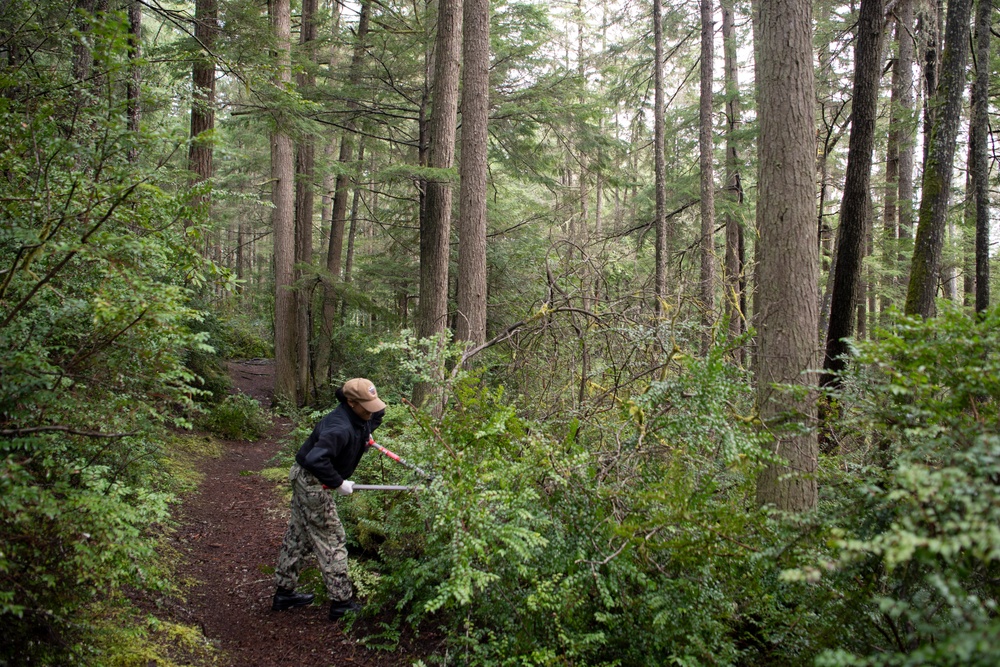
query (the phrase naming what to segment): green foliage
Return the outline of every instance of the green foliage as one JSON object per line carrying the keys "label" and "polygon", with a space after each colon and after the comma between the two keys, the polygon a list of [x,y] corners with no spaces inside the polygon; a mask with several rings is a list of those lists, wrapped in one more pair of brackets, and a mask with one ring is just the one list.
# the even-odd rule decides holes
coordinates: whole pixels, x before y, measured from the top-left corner
{"label": "green foliage", "polygon": [[[387,446],[435,473],[435,480],[415,495],[353,497],[348,501],[358,517],[360,545],[381,555],[380,599],[400,610],[411,624],[428,621],[445,628],[453,648],[466,664],[507,665],[585,664],[590,665],[728,664],[756,654],[742,636],[762,612],[780,616],[778,597],[761,595],[768,584],[779,585],[772,562],[760,557],[772,528],[752,507],[753,476],[766,455],[752,417],[752,396],[745,376],[726,362],[721,346],[706,359],[678,358],[674,373],[623,404],[624,428],[632,434],[605,451],[583,438],[577,422],[560,438],[519,417],[501,389],[488,389],[476,375],[459,374],[441,421],[419,416],[420,431],[407,430],[380,438]],[[417,481],[393,467],[386,482]],[[374,462],[368,456],[358,474],[372,474]]]}
{"label": "green foliage", "polygon": [[199,418],[198,422],[199,426],[227,439],[249,441],[257,439],[264,435],[271,426],[270,416],[260,405],[256,400],[242,393],[229,395],[220,403],[210,408],[206,414]]}
{"label": "green foliage", "polygon": [[[562,437],[520,417],[501,391],[459,371],[441,421],[418,415],[420,431],[397,427],[381,440],[437,475],[433,483],[416,495],[358,496],[347,501],[357,523],[355,543],[380,557],[379,600],[404,612],[400,620],[441,626],[450,638],[450,653],[466,664],[811,664],[838,665],[995,664],[997,588],[1000,442],[996,434],[998,318],[994,311],[978,322],[960,312],[948,312],[936,321],[903,320],[878,341],[862,345],[840,400],[843,440],[840,458],[823,462],[822,505],[817,513],[794,518],[757,511],[754,490],[756,475],[771,458],[755,412],[755,395],[744,372],[727,362],[726,346],[717,345],[704,357],[685,356],[676,346],[660,377],[641,392],[621,393],[619,417],[602,427],[571,421]],[[416,481],[399,468],[381,469],[384,482]],[[372,643],[391,643],[395,631],[387,627]],[[375,477],[377,463],[369,457],[360,472]]]}
{"label": "green foliage", "polygon": [[993,309],[978,319],[956,309],[947,309],[936,319],[900,318],[878,343],[859,344],[857,363],[841,399],[847,420],[858,433],[875,434],[874,442],[859,441],[847,455],[859,462],[871,462],[853,481],[830,532],[831,556],[829,578],[840,583],[853,613],[836,648],[823,655],[822,665],[991,665],[1000,660],[997,581],[1000,574],[1000,492],[1000,438],[997,433],[997,398],[1000,394],[1000,311]]}
{"label": "green foliage", "polygon": [[[189,327],[202,317],[190,299],[208,280],[227,279],[190,244],[199,231],[197,212],[191,209],[186,175],[167,166],[179,144],[167,132],[138,135],[128,129],[125,100],[107,93],[127,70],[127,24],[120,13],[85,14],[65,11],[64,3],[13,3],[4,17],[9,53],[34,54],[22,62],[4,63],[0,113],[0,304],[0,625],[0,662],[15,664],[101,664],[91,652],[99,626],[95,604],[116,597],[122,586],[159,589],[168,583],[155,555],[157,529],[167,520],[174,490],[163,451],[165,424],[187,424],[183,415],[200,391],[185,360],[192,352],[210,352],[206,335]],[[75,80],[71,72],[78,44],[90,49],[94,69],[106,86]]]}

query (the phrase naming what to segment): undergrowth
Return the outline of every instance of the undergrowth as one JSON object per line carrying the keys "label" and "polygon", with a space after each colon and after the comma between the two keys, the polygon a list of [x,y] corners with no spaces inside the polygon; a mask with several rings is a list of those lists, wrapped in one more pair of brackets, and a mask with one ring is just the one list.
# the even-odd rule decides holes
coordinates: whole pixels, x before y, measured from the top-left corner
{"label": "undergrowth", "polygon": [[[996,399],[1000,392],[1000,310],[978,321],[954,310],[934,320],[900,319],[876,340],[858,346],[838,397],[838,450],[820,461],[821,505],[813,512],[789,516],[758,508],[755,497],[756,475],[772,458],[755,412],[756,396],[746,373],[730,363],[721,343],[703,357],[676,354],[660,378],[619,399],[618,413],[597,424],[562,421],[559,430],[521,418],[518,399],[466,372],[455,372],[440,419],[418,412],[384,432],[379,441],[436,475],[418,493],[358,493],[342,501],[353,547],[367,555],[362,564],[377,574],[369,605],[394,612],[395,620],[365,639],[371,647],[393,650],[405,626],[435,629],[446,637],[444,649],[424,662],[477,665],[992,665],[1000,659],[998,523],[1000,519],[1000,445]],[[414,473],[371,454],[365,457],[355,479],[366,482],[420,484]]]}
{"label": "undergrowth", "polygon": [[231,440],[250,441],[258,439],[264,435],[271,426],[271,418],[267,411],[254,399],[242,393],[228,395],[224,400],[210,408],[196,420],[197,425],[222,437]]}

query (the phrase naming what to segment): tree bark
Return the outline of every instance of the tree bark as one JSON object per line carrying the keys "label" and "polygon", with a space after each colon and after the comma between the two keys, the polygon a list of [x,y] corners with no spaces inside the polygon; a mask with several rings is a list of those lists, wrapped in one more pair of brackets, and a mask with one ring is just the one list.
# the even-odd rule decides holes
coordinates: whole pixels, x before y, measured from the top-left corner
{"label": "tree bark", "polygon": [[[740,103],[734,13],[731,0],[722,0],[724,54],[727,128],[726,133],[726,197],[731,201],[725,216],[726,243],[725,266],[725,286],[730,342],[743,334],[744,318],[746,314],[743,271],[745,262],[743,228],[733,210],[737,205],[742,203],[742,187],[739,166],[737,134],[741,124],[741,107]],[[734,352],[734,359],[739,364],[743,364],[743,350],[742,346]]]}
{"label": "tree bark", "polygon": [[666,211],[665,121],[664,61],[662,17],[662,0],[653,0],[654,54],[654,146],[655,214],[654,224],[656,232],[655,275],[654,296],[656,316],[663,316],[667,290],[668,234]]}
{"label": "tree bark", "polygon": [[[362,191],[359,186],[358,177],[355,177],[349,221],[347,234],[348,238],[343,271],[343,281],[346,285],[352,282],[352,276],[357,234],[359,223],[358,214]],[[340,316],[342,324],[346,318],[348,310],[348,301],[345,297],[341,302],[341,312]],[[359,142],[358,157],[359,164],[363,163],[365,147],[363,136]]]}
{"label": "tree bark", "polygon": [[[899,274],[902,263],[900,259],[901,245],[900,241],[904,236],[903,222],[907,221],[912,227],[912,213],[913,107],[912,75],[913,57],[913,9],[912,0],[901,0],[896,7],[895,14],[896,18],[895,35],[897,51],[892,70],[890,117],[886,155],[886,167],[883,224],[883,263],[890,273],[889,283],[897,287],[903,282]],[[881,292],[881,310],[885,311],[893,302],[893,290],[887,287]]]}
{"label": "tree bark", "polygon": [[924,43],[924,85],[925,89],[924,102],[924,119],[923,128],[924,136],[923,147],[924,153],[922,163],[926,164],[928,157],[931,140],[931,132],[937,107],[932,103],[939,85],[940,70],[942,58],[943,20],[944,15],[943,10],[944,0],[929,0],[923,10],[920,26]]}
{"label": "tree bark", "polygon": [[[418,336],[426,338],[443,333],[447,324],[452,196],[451,179],[441,174],[426,180],[425,214],[421,217],[420,240],[420,276],[418,320]],[[439,170],[451,170],[453,163],[455,146],[462,32],[462,0],[439,0],[434,59],[434,77],[431,100],[432,109],[428,131],[429,167]],[[414,404],[422,405],[435,389],[422,382],[414,388]]]}
{"label": "tree bark", "polygon": [[869,198],[882,49],[882,36],[884,32],[883,0],[861,0],[856,39],[852,116],[844,191],[840,211],[835,272],[831,300],[831,308],[826,340],[826,351],[821,385],[828,386],[839,384],[838,373],[845,368],[848,349],[847,339],[854,334],[856,310],[861,303],[863,262],[867,238],[871,224]]}
{"label": "tree bark", "polygon": [[916,108],[913,81],[913,69],[915,45],[912,35],[914,23],[913,0],[902,0],[897,8],[897,19],[902,30],[900,34],[898,59],[899,85],[899,95],[896,94],[895,70],[893,85],[893,108],[899,111],[900,122],[892,125],[898,125],[899,133],[898,198],[898,235],[899,243],[895,265],[897,272],[896,286],[904,292],[908,283],[906,260],[909,256],[908,246],[913,236],[914,202],[913,179],[916,126]]}
{"label": "tree bark", "polygon": [[[73,46],[73,56],[72,69],[74,79],[80,84],[77,90],[78,94],[93,87],[86,84],[90,76],[93,63],[93,54],[91,48],[84,39],[75,39]],[[91,33],[91,20],[98,4],[98,0],[76,0],[75,5],[78,12],[76,18],[77,27],[84,38]]]}
{"label": "tree bark", "polygon": [[459,248],[456,339],[481,344],[486,341],[487,303],[487,272],[486,255],[487,209],[486,201],[489,98],[490,33],[489,28],[489,0],[464,0],[463,17],[464,40],[463,45],[462,139],[459,209]]}
{"label": "tree bark", "polygon": [[707,353],[712,341],[711,325],[714,321],[715,259],[714,237],[715,217],[713,158],[714,149],[712,111],[713,101],[714,23],[713,0],[700,0],[701,16],[701,34],[699,127],[700,203],[701,223],[700,246],[700,300],[702,333],[701,348],[703,354]]}
{"label": "tree bark", "polygon": [[918,218],[918,228],[910,274],[905,310],[905,314],[931,317],[935,312],[935,302],[947,216],[956,139],[961,116],[965,68],[969,45],[969,25],[972,0],[952,0],[948,8],[947,26],[938,89],[929,105],[935,109],[922,184],[922,196]]}
{"label": "tree bark", "polygon": [[[276,402],[282,401],[297,406],[296,337],[296,303],[293,289],[295,249],[294,201],[295,197],[293,143],[285,128],[281,110],[274,110],[276,126],[271,135],[272,222],[274,251],[275,293],[274,333],[275,375],[274,397]],[[270,20],[276,46],[275,58],[276,66],[274,85],[283,90],[291,85],[291,56],[290,52],[291,32],[290,0],[270,0]]]}
{"label": "tree bark", "polygon": [[975,50],[976,62],[976,75],[971,94],[970,160],[969,171],[975,202],[975,311],[980,314],[988,308],[990,299],[989,270],[990,213],[988,180],[989,174],[989,158],[988,154],[989,126],[988,109],[990,46],[992,0],[978,0],[976,20]]}
{"label": "tree bark", "polygon": [[[315,179],[315,142],[313,137],[306,135],[299,142],[296,153],[295,204],[295,235],[296,239],[295,262],[299,266],[312,264],[313,244],[313,226]],[[304,270],[296,267],[294,274],[296,288],[297,378],[298,401],[305,402],[312,391],[312,381],[310,351],[312,289],[314,281],[304,285]],[[300,95],[308,96],[315,85],[315,76],[312,69],[316,63],[315,42],[317,38],[317,0],[301,0],[300,43],[305,67],[296,75]]]}
{"label": "tree bark", "polygon": [[[452,200],[451,180],[445,176],[428,179],[426,186],[426,215],[421,225],[420,242],[420,277],[419,336],[428,337],[444,332],[447,320],[448,278]],[[429,137],[429,166],[434,169],[447,170],[453,167],[457,121],[462,15],[461,0],[440,0],[435,53],[435,64]]]}
{"label": "tree bark", "polygon": [[[197,0],[195,10],[195,19],[194,30],[198,50],[192,65],[192,102],[190,124],[191,143],[189,147],[188,168],[194,175],[192,183],[197,184],[213,178],[213,161],[214,141],[211,135],[214,131],[216,82],[214,57],[211,53],[218,30],[216,0]],[[210,196],[198,194],[193,198],[192,205],[197,208],[210,206]]]}
{"label": "tree bark", "polygon": [[[356,239],[358,224],[358,213],[361,196],[361,189],[359,186],[358,177],[355,177],[354,182],[347,247],[344,265],[343,277],[344,283],[350,283],[352,278]],[[359,163],[363,163],[364,159],[365,146],[363,137],[359,145],[358,156]]]}
{"label": "tree bark", "polygon": [[[335,189],[335,176],[329,168],[324,175],[321,194],[321,222],[320,229],[321,233],[320,244],[321,248],[328,248],[329,232],[332,214],[333,193]],[[334,72],[339,71],[339,59],[340,51],[339,47],[340,29],[341,5],[339,1],[334,1],[332,5],[331,28],[331,43],[328,61],[329,71]],[[335,133],[330,133],[323,149],[323,163],[328,165],[334,160],[338,144],[336,139],[339,135]]]}
{"label": "tree bark", "polygon": [[[811,422],[815,419],[815,376],[811,371],[817,361],[817,291],[818,255],[814,222],[816,145],[814,111],[815,104],[811,33],[811,3],[807,0],[760,0],[758,112],[760,124],[758,225],[760,230],[758,276],[760,312],[756,313],[759,330],[758,389],[761,417],[775,437],[774,450],[788,465],[770,464],[758,478],[757,502],[783,510],[802,511],[816,507],[818,443],[815,432],[781,428],[787,420]],[[807,392],[789,392],[780,387],[787,384],[805,385]]]}

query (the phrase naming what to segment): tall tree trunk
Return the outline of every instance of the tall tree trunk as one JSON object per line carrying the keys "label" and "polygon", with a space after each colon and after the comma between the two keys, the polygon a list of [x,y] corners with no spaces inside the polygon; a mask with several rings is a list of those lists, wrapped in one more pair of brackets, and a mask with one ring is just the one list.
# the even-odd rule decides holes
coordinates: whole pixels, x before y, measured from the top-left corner
{"label": "tall tree trunk", "polygon": [[73,78],[82,85],[78,85],[77,92],[79,94],[92,88],[87,82],[90,77],[93,64],[93,54],[91,46],[87,41],[87,37],[92,33],[91,26],[91,21],[98,6],[98,0],[76,0],[75,5],[77,10],[76,21],[81,38],[74,40],[73,49],[73,60],[72,64]]}
{"label": "tall tree trunk", "polygon": [[487,227],[487,150],[488,138],[490,45],[489,40],[489,0],[464,0],[463,16],[463,68],[462,117],[459,213],[459,249],[456,339],[480,344],[486,341],[487,301],[486,239]]}
{"label": "tall tree trunk", "polygon": [[[907,277],[909,250],[908,246],[913,236],[914,202],[913,179],[916,127],[915,100],[913,84],[913,68],[915,49],[913,38],[914,15],[913,0],[901,0],[896,9],[899,33],[898,67],[894,70],[893,87],[893,109],[899,111],[899,123],[891,123],[899,129],[898,198],[898,245],[895,266],[898,277],[896,281],[897,288],[905,291],[908,281]],[[896,70],[899,74],[898,95],[897,90]]]}
{"label": "tall tree trunk", "polygon": [[[314,378],[318,387],[325,386],[330,376],[331,341],[337,305],[336,281],[340,280],[347,198],[350,180],[347,171],[354,158],[354,138],[355,120],[352,115],[358,108],[357,100],[349,100],[347,104],[349,113],[341,141],[339,156],[341,171],[336,178],[330,217],[326,263],[327,278],[324,282],[322,318],[317,346]],[[364,0],[361,4],[348,80],[350,87],[356,89],[361,80],[363,62],[366,51],[370,17],[370,0]]]}
{"label": "tall tree trunk", "polygon": [[788,465],[771,464],[758,477],[757,502],[784,510],[803,511],[815,507],[818,498],[816,477],[818,446],[815,433],[780,429],[779,421],[795,414],[808,424],[815,418],[815,392],[790,392],[781,387],[791,383],[813,389],[816,381],[812,370],[817,360],[817,290],[818,256],[814,221],[816,145],[814,111],[815,103],[811,32],[811,3],[807,0],[760,0],[758,109],[760,124],[758,225],[760,230],[758,276],[760,312],[756,314],[759,331],[758,388],[761,418],[775,432],[774,450]]}
{"label": "tall tree trunk", "polygon": [[[296,265],[312,266],[313,242],[313,226],[315,179],[315,139],[307,134],[299,142],[296,153],[295,204]],[[310,347],[311,321],[311,305],[314,281],[304,285],[304,272],[300,267],[293,272],[296,285],[297,381],[298,399],[304,403],[312,393]],[[305,67],[296,75],[300,95],[309,96],[315,86],[315,75],[312,69],[316,63],[315,43],[317,38],[317,0],[301,0],[300,41]]]}
{"label": "tall tree trunk", "polygon": [[[912,152],[913,120],[912,115],[913,15],[912,0],[901,0],[896,7],[895,37],[897,50],[892,69],[890,120],[887,142],[883,226],[883,263],[891,278],[886,282],[897,287],[901,281],[898,275],[901,264],[899,260],[902,220],[908,215],[912,220],[912,213],[903,213],[912,209],[912,201],[903,198],[903,191],[908,188],[908,196],[912,198]],[[881,312],[893,304],[893,289],[888,284],[881,292]]]}
{"label": "tall tree trunk", "polygon": [[881,39],[884,32],[883,0],[861,0],[857,28],[851,128],[844,190],[840,212],[835,273],[831,299],[831,310],[826,340],[826,351],[821,384],[827,386],[840,383],[836,374],[845,367],[848,350],[846,339],[853,335],[861,295],[863,262],[870,225],[870,184],[882,49]]}
{"label": "tall tree trunk", "polygon": [[247,248],[248,238],[248,225],[245,219],[241,217],[238,223],[237,234],[236,257],[236,275],[238,280],[236,290],[238,294],[242,294],[245,290],[245,286],[248,276],[248,261],[250,256]]}
{"label": "tall tree trunk", "polygon": [[714,150],[712,109],[713,103],[714,23],[713,0],[700,0],[701,16],[700,99],[699,111],[700,193],[701,232],[700,237],[700,288],[702,336],[701,346],[703,355],[707,353],[712,341],[711,325],[714,321],[715,263],[714,233],[715,219],[713,156]]}
{"label": "tall tree trunk", "polygon": [[[194,58],[192,69],[192,103],[190,121],[190,132],[191,140],[188,157],[188,170],[194,173],[193,184],[201,183],[213,177],[213,150],[214,140],[211,136],[214,130],[216,78],[214,57],[211,52],[218,30],[216,0],[197,0],[195,10],[195,20],[194,29],[198,51]],[[210,207],[210,195],[195,195],[192,205],[196,207]]]}
{"label": "tall tree trunk", "polygon": [[988,154],[989,126],[988,109],[991,17],[993,5],[991,0],[978,0],[975,38],[976,76],[971,95],[972,107],[970,125],[970,158],[969,172],[975,200],[975,311],[980,314],[989,307],[990,296],[989,281],[990,276],[989,267],[990,214],[988,181],[989,173],[989,158]]}
{"label": "tall tree trunk", "polygon": [[[742,187],[739,167],[737,134],[741,124],[741,108],[739,94],[737,51],[733,5],[732,0],[722,0],[724,54],[725,58],[725,80],[727,125],[726,134],[726,196],[731,202],[725,216],[726,243],[725,264],[725,283],[730,342],[742,335],[745,312],[743,284],[744,258],[744,246],[743,229],[738,217],[734,212],[735,205],[742,203]],[[743,350],[742,346],[733,352],[737,363],[743,363]]]}
{"label": "tall tree trunk", "polygon": [[[344,264],[343,278],[344,284],[352,283],[353,266],[355,253],[356,237],[358,228],[358,214],[362,191],[359,180],[359,176],[355,176],[350,216],[347,247]],[[364,138],[362,137],[359,143],[358,158],[359,165],[363,164],[365,148]],[[341,306],[341,319],[343,322],[347,312],[347,299],[343,299]]]}
{"label": "tall tree trunk", "polygon": [[[941,272],[941,286],[944,298],[950,301],[958,303],[959,299],[959,278],[958,259],[952,256],[948,261],[943,261]],[[946,225],[945,244],[954,247],[959,236],[956,226],[953,220],[949,220]]]}
{"label": "tall tree trunk", "polygon": [[947,216],[956,139],[961,116],[965,68],[969,45],[969,25],[972,0],[952,0],[948,8],[945,48],[942,59],[940,82],[937,91],[929,105],[935,108],[934,119],[922,182],[922,195],[919,212],[917,232],[905,308],[906,314],[932,317],[935,311],[935,302]]}
{"label": "tall tree trunk", "polygon": [[[335,189],[335,175],[331,169],[327,169],[323,179],[321,194],[321,223],[320,228],[321,232],[320,245],[322,249],[328,247],[334,189]],[[328,61],[329,71],[334,72],[339,71],[340,50],[339,46],[341,7],[339,0],[333,0],[332,5],[331,28],[331,43]],[[337,140],[338,134],[330,132],[326,139],[323,151],[323,163],[327,165],[331,164],[335,157],[338,145]],[[362,6],[361,11],[368,11]]]}
{"label": "tall tree trunk", "polygon": [[944,0],[928,0],[927,5],[923,8],[918,25],[918,31],[921,36],[924,50],[923,57],[924,62],[923,77],[924,88],[923,123],[923,163],[925,167],[928,159],[935,114],[937,110],[934,103],[939,85],[941,59],[941,47],[943,7]]}
{"label": "tall tree trunk", "polygon": [[[426,181],[426,215],[421,219],[420,240],[420,290],[418,324],[418,335],[425,338],[444,333],[447,321],[448,299],[448,281],[452,200],[451,178],[435,176]],[[429,167],[440,170],[451,170],[454,158],[461,50],[462,0],[439,0],[432,99],[432,109],[429,130]],[[414,401],[418,406],[424,403],[432,388],[422,383],[415,388]]]}
{"label": "tall tree trunk", "polygon": [[[578,186],[578,196],[579,216],[574,233],[571,236],[571,241],[581,248],[581,254],[584,258],[586,253],[583,249],[587,244],[589,224],[589,153],[582,144],[588,132],[587,125],[584,119],[578,117],[577,122],[578,141],[577,153],[570,163],[579,165],[580,175]],[[584,50],[586,23],[584,0],[577,0],[575,16],[577,32],[577,48],[576,52],[578,87],[578,102],[581,106],[585,103],[586,85],[586,56]],[[581,285],[584,308],[589,308],[587,285]],[[587,279],[587,266],[585,263],[581,276],[584,283]]]}
{"label": "tall tree trunk", "polygon": [[[283,401],[291,405],[297,405],[296,338],[296,302],[293,287],[294,276],[295,242],[294,202],[295,198],[293,143],[285,127],[285,121],[280,111],[274,111],[276,124],[271,136],[272,225],[273,231],[275,286],[274,340],[275,364],[275,380],[274,393],[275,401]],[[276,46],[275,59],[276,63],[275,86],[284,90],[291,84],[291,23],[290,0],[270,0],[270,20]]]}
{"label": "tall tree trunk", "polygon": [[127,86],[127,108],[128,130],[134,135],[133,145],[129,147],[127,158],[129,162],[134,163],[138,158],[138,134],[140,129],[141,109],[140,99],[142,75],[140,64],[141,54],[141,33],[142,7],[139,0],[128,0],[128,17],[130,30],[129,37],[129,80]]}
{"label": "tall tree trunk", "polygon": [[657,316],[663,316],[667,293],[668,233],[666,211],[665,121],[664,60],[662,19],[662,0],[653,0],[653,18],[655,51],[654,60],[654,145],[655,217],[656,241],[654,298],[656,303],[655,310]]}

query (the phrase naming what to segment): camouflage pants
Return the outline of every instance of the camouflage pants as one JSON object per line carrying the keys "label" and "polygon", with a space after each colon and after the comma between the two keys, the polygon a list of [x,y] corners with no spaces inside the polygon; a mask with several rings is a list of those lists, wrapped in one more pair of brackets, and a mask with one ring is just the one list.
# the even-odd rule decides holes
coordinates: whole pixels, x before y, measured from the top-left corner
{"label": "camouflage pants", "polygon": [[348,577],[348,563],[344,529],[338,518],[335,502],[330,492],[310,473],[295,463],[291,468],[289,477],[293,490],[291,506],[291,516],[284,538],[275,572],[275,582],[278,587],[294,589],[305,558],[311,551],[316,557],[330,598],[335,601],[346,601],[352,598],[352,586]]}

